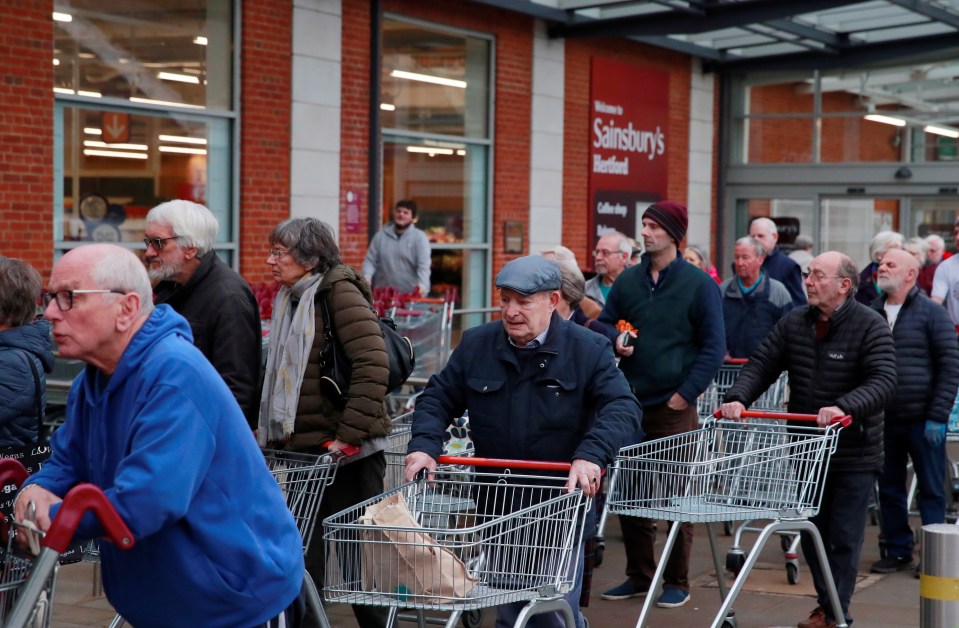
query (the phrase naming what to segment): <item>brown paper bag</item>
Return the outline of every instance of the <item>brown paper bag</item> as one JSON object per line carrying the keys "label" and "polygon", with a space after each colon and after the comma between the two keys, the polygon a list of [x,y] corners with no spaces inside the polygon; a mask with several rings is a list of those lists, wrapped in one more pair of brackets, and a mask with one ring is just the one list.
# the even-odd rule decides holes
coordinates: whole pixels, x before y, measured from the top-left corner
{"label": "brown paper bag", "polygon": [[361,530],[362,553],[362,580],[363,590],[395,595],[403,602],[410,596],[426,596],[430,602],[442,602],[444,598],[464,598],[478,581],[469,572],[464,563],[448,549],[436,543],[413,518],[401,493],[394,493],[379,502],[369,506],[359,523],[368,527]]}

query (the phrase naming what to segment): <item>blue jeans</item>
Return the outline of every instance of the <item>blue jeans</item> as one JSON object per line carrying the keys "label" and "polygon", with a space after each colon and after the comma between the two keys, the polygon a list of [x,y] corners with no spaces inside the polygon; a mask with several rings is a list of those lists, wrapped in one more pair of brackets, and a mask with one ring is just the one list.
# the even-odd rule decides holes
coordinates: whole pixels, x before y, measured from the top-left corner
{"label": "blue jeans", "polygon": [[884,470],[879,479],[881,528],[888,554],[897,557],[910,557],[913,550],[913,535],[908,518],[907,489],[907,461],[911,458],[918,485],[918,503],[922,524],[944,523],[945,519],[945,444],[936,447],[928,443],[924,436],[924,421],[905,424],[886,424],[884,438],[885,460]]}
{"label": "blue jeans", "polygon": [[[868,504],[876,476],[874,472],[854,472],[834,470],[826,475],[820,512],[809,520],[818,528],[824,544],[829,568],[834,579],[843,613],[847,624],[853,623],[848,610],[856,582],[857,571],[864,535]],[[811,574],[816,591],[818,604],[823,607],[828,618],[834,619],[821,565],[811,536],[807,533],[802,533],[801,538],[803,553]]]}

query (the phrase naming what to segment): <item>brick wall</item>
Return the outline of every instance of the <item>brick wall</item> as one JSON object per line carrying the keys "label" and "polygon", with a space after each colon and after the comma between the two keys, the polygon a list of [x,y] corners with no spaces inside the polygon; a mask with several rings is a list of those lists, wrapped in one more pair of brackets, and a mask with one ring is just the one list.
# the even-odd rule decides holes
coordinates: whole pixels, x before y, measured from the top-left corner
{"label": "brick wall", "polygon": [[564,130],[563,244],[573,250],[581,267],[592,267],[592,260],[589,250],[588,216],[590,204],[588,199],[590,90],[590,60],[595,56],[667,72],[669,76],[669,117],[666,135],[669,139],[667,154],[668,171],[667,194],[670,199],[685,203],[688,189],[689,110],[690,106],[690,61],[687,55],[623,40],[588,40],[570,39],[566,43]]}
{"label": "brick wall", "polygon": [[[860,117],[824,118],[821,133],[820,160],[824,163],[899,161],[900,151],[896,142],[899,131],[896,127],[868,121]],[[749,163],[809,163],[812,159],[812,118],[781,119],[754,119],[749,122]],[[749,109],[753,113],[813,113],[813,95],[799,92],[805,83],[752,86]],[[823,93],[822,112],[867,112],[857,96],[843,92]]]}
{"label": "brick wall", "polygon": [[289,217],[290,179],[290,149],[292,6],[288,0],[246,0],[242,5],[243,32],[241,55],[241,76],[240,221],[241,274],[252,283],[269,280],[269,268],[264,262],[268,247],[268,235],[276,224]]}
{"label": "brick wall", "polygon": [[2,254],[20,258],[34,266],[46,282],[52,267],[53,255],[53,225],[51,209],[53,205],[53,67],[51,60],[53,45],[53,24],[50,17],[53,7],[52,0],[6,0],[0,16],[0,137],[0,222],[6,233]]}

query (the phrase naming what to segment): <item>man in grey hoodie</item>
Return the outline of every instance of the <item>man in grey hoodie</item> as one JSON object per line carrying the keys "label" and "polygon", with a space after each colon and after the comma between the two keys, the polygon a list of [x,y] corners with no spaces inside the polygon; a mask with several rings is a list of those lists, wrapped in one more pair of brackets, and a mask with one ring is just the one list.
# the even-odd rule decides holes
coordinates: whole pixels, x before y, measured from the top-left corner
{"label": "man in grey hoodie", "polygon": [[429,240],[426,235],[413,224],[417,216],[417,206],[413,200],[399,200],[393,211],[393,221],[385,225],[374,237],[370,244],[362,266],[363,274],[373,287],[395,287],[401,292],[412,292],[418,287],[421,295],[426,296],[430,289],[430,275],[431,257]]}

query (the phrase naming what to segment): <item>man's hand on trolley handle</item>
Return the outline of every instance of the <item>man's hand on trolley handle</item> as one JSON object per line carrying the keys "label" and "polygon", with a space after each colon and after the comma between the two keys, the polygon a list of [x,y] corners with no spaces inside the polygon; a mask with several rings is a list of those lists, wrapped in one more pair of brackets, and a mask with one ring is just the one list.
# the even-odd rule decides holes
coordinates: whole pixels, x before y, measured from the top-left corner
{"label": "man's hand on trolley handle", "polygon": [[[38,529],[45,532],[50,528],[51,520],[49,515],[51,506],[63,500],[37,484],[30,484],[23,488],[18,495],[14,504],[14,520],[18,522],[30,521],[35,524]],[[18,534],[16,538],[19,544],[26,547],[29,543],[29,537],[35,535]],[[27,513],[29,507],[32,511]]]}
{"label": "man's hand on trolley handle", "polygon": [[734,402],[723,403],[720,408],[721,415],[723,419],[727,419],[742,420],[742,414],[745,410],[745,406],[741,403],[737,401],[732,401]]}

